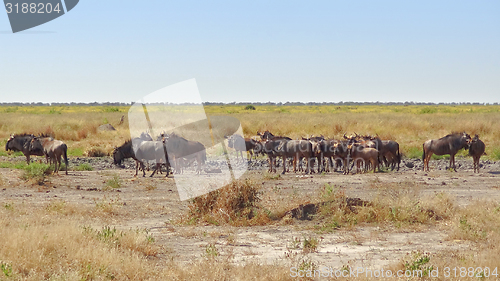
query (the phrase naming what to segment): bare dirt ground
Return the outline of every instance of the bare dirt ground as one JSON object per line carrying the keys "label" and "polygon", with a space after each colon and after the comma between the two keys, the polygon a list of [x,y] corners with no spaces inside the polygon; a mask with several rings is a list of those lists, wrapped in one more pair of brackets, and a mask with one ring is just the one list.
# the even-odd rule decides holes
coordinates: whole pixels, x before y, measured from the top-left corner
{"label": "bare dirt ground", "polygon": [[[106,169],[91,171],[70,171],[68,176],[62,172],[58,175],[50,176],[44,186],[34,185],[20,179],[20,170],[1,168],[0,173],[0,198],[1,204],[23,204],[27,206],[42,206],[56,200],[92,207],[98,204],[106,204],[112,207],[109,217],[104,218],[97,227],[107,225],[121,229],[148,229],[163,250],[159,255],[165,263],[172,259],[181,264],[188,263],[201,258],[207,253],[207,245],[213,245],[220,255],[235,263],[243,264],[249,261],[271,264],[291,264],[297,259],[308,259],[318,265],[339,268],[346,265],[378,268],[395,263],[407,253],[416,250],[431,252],[466,249],[471,245],[467,242],[447,239],[447,226],[445,222],[431,226],[416,227],[411,229],[401,229],[389,226],[358,225],[352,228],[342,228],[331,233],[318,233],[314,228],[315,220],[278,221],[272,226],[237,227],[206,225],[187,225],[178,223],[179,217],[187,213],[188,202],[179,200],[173,177],[166,178],[162,175],[151,178],[134,177],[135,170],[127,169]],[[486,199],[500,202],[500,162],[487,164],[477,175],[468,167],[460,169],[456,172],[435,169],[430,172],[406,168],[401,171],[347,175],[336,173],[306,175],[289,173],[276,179],[267,179],[263,170],[251,170],[245,175],[261,186],[263,206],[277,201],[296,200],[306,201],[315,199],[326,183],[344,190],[347,196],[369,201],[378,194],[377,186],[404,184],[414,186],[419,196],[444,192],[454,197],[459,205],[471,204],[477,199]],[[294,241],[314,236],[319,240],[317,252],[304,254]],[[117,175],[120,180],[120,188],[110,188],[105,184]],[[461,161],[473,162],[470,158]]]}

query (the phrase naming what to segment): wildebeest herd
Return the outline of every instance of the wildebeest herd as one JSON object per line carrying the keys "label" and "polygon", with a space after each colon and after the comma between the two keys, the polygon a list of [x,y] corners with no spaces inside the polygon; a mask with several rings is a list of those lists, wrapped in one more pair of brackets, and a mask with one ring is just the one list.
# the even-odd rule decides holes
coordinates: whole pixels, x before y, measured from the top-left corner
{"label": "wildebeest herd", "polygon": [[[248,152],[248,162],[258,155],[267,155],[269,163],[269,172],[276,172],[278,158],[282,158],[282,175],[289,171],[286,164],[293,165],[293,172],[302,171],[307,173],[337,171],[340,167],[344,174],[348,174],[356,165],[356,173],[371,170],[376,171],[382,165],[399,170],[401,161],[401,155],[399,145],[395,140],[383,140],[377,136],[361,135],[356,134],[349,136],[343,135],[343,139],[331,139],[320,136],[299,139],[295,140],[285,136],[276,136],[266,130],[264,133],[258,132],[256,138],[245,138],[236,134],[226,137],[228,146],[236,151],[237,159],[243,161],[243,152]],[[197,162],[196,172],[200,173],[207,159],[205,147],[202,143],[188,140],[174,133],[168,134],[162,133],[154,141],[147,131],[138,137],[127,141],[119,147],[115,147],[112,153],[114,165],[121,165],[124,159],[131,158],[136,161],[136,177],[140,168],[145,176],[146,163],[151,161],[155,164],[151,177],[157,172],[161,173],[161,167],[166,166],[166,177],[171,173],[182,173],[184,168],[187,164]],[[65,143],[47,135],[19,134],[10,136],[5,146],[5,150],[20,151],[26,156],[26,162],[30,164],[30,155],[45,156],[47,163],[55,163],[54,173],[57,173],[61,165],[61,157],[65,160],[67,174],[68,168],[67,147]],[[485,152],[485,145],[476,134],[474,139],[464,132],[450,134],[439,139],[428,140],[423,145],[423,156],[424,170],[429,171],[429,161],[432,155],[450,155],[450,167],[456,171],[454,155],[461,149],[468,149],[474,163],[474,172],[479,172],[479,159]],[[305,169],[301,168],[305,160]]]}

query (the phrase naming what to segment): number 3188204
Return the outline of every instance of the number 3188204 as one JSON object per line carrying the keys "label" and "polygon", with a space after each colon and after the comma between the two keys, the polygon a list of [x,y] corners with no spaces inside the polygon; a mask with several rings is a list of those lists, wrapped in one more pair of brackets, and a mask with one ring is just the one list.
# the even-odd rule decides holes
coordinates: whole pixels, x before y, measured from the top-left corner
{"label": "number 3188204", "polygon": [[58,2],[55,6],[50,3],[23,3],[19,4],[19,3],[14,4],[10,3],[5,3],[7,13],[22,13],[26,14],[29,13],[33,14],[38,13],[38,14],[49,13],[60,13],[61,11],[60,5]]}

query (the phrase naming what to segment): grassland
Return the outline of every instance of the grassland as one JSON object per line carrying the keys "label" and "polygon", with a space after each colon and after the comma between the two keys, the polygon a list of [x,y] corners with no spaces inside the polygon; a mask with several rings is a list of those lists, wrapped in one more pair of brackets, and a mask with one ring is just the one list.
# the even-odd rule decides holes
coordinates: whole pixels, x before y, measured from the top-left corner
{"label": "grassland", "polygon": [[[479,134],[481,139],[485,142],[487,157],[496,160],[500,159],[500,106],[496,105],[380,105],[336,106],[332,105],[312,106],[255,106],[255,111],[242,105],[204,106],[207,116],[230,115],[241,121],[244,134],[248,137],[255,136],[257,131],[269,130],[276,134],[297,138],[302,136],[321,135],[340,139],[344,133],[351,133],[378,135],[384,139],[392,139],[399,142],[402,152],[409,157],[420,157],[423,142],[428,139],[441,137],[453,131],[465,131],[470,134]],[[9,135],[13,133],[49,133],[68,144],[70,156],[81,156],[94,149],[99,149],[107,153],[130,137],[127,117],[122,125],[118,125],[121,117],[127,114],[129,107],[91,106],[2,106],[0,110],[0,145],[4,144]],[[107,123],[112,124],[118,130],[113,132],[98,132],[97,127]],[[182,106],[184,112],[196,111],[200,107]]]}

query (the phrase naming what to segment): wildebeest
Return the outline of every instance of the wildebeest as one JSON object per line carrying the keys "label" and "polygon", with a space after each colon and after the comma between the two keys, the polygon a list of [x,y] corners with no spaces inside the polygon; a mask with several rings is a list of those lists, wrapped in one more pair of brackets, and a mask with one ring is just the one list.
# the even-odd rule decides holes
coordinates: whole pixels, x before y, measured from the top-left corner
{"label": "wildebeest", "polygon": [[[314,155],[316,156],[318,164],[318,173],[325,171],[329,171],[330,167],[334,168],[333,167],[333,164],[332,157],[334,157],[335,148],[334,148],[336,141],[334,140],[324,140],[314,141],[311,142],[313,147]],[[324,164],[324,161],[325,157],[327,161],[327,165]]]}
{"label": "wildebeest", "polygon": [[41,136],[39,137],[33,137],[30,143],[29,150],[34,151],[43,150],[44,154],[48,157],[48,159],[55,164],[54,172],[57,173],[60,168],[61,164],[61,157],[63,157],[65,164],[65,172],[67,176],[68,170],[67,146],[65,143],[59,140],[56,140],[51,137],[45,136]]}
{"label": "wildebeest", "polygon": [[397,170],[399,171],[401,159],[401,155],[399,149],[399,145],[396,141],[390,140],[381,140],[378,136],[374,137],[370,136],[361,136],[364,140],[368,141],[366,147],[371,147],[376,149],[379,151],[381,160],[383,160],[386,166],[390,166],[393,171],[397,163]]}
{"label": "wildebeest", "polygon": [[[129,158],[133,158],[136,162],[136,171],[135,176],[137,176],[138,172],[140,166],[143,172],[143,178],[145,175],[145,170],[143,161],[140,157],[145,157],[146,151],[140,153],[139,157],[137,157],[135,151],[140,148],[143,142],[138,142],[136,138],[135,141],[129,140],[119,147],[115,147],[112,154],[114,163],[116,165],[121,165],[124,159]],[[158,154],[164,153],[163,157],[159,154],[159,159],[153,172],[150,176],[152,177],[156,171],[160,171],[162,163],[166,164],[167,168],[166,177],[169,173],[169,169],[168,156],[166,153],[165,149],[162,150],[158,150]],[[147,156],[147,158],[151,158],[157,161],[156,152],[159,142],[163,147],[163,143],[157,141],[154,147],[155,150],[152,157]],[[135,150],[133,144],[135,143],[136,146]],[[162,162],[164,158],[167,161]]]}
{"label": "wildebeest", "polygon": [[439,155],[443,155],[450,154],[450,168],[453,168],[456,172],[455,161],[455,155],[459,150],[463,148],[467,149],[471,139],[469,135],[464,132],[462,133],[453,133],[439,139],[435,139],[427,140],[423,145],[423,155],[422,157],[424,165],[423,170],[425,171],[429,171],[429,161],[433,153],[434,154]]}
{"label": "wildebeest", "polygon": [[182,158],[189,158],[193,157],[197,160],[198,166],[196,172],[199,173],[201,172],[201,166],[205,163],[206,159],[206,151],[204,146],[202,143],[195,141],[189,141],[182,137],[175,134],[176,133],[171,133],[165,137],[165,143],[168,153],[169,157],[169,161],[174,160],[171,162],[175,163],[175,167],[176,173],[181,173],[180,162]]}
{"label": "wildebeest", "polygon": [[264,133],[261,133],[259,130],[257,133],[261,138],[261,140],[279,140],[283,139],[287,140],[291,140],[291,138],[284,136],[276,136],[271,133],[270,132],[266,130]]}
{"label": "wildebeest", "polygon": [[344,141],[346,140],[342,141],[341,141],[334,143],[334,158],[335,160],[339,160],[342,162],[343,170],[344,170],[343,174],[348,174],[349,170],[348,167],[350,154],[349,156],[349,147],[350,141]]}
{"label": "wildebeest", "polygon": [[[166,177],[168,176],[169,170],[168,160],[168,156],[167,151],[163,142],[161,141],[143,141],[139,143],[134,148],[134,152],[136,160],[137,158],[142,164],[144,160],[149,161],[153,160],[156,164],[153,173],[149,176],[152,177],[156,172],[161,170],[161,165],[166,163],[167,169]],[[145,173],[143,170],[143,177]]]}
{"label": "wildebeest", "polygon": [[236,150],[237,160],[238,158],[238,152],[241,157],[242,161],[243,159],[243,154],[242,156],[243,151],[247,151],[247,158],[250,157],[249,160],[252,158],[254,149],[256,149],[257,145],[256,141],[250,138],[244,138],[239,135],[235,134],[230,136],[225,136],[228,140],[228,145],[230,148],[234,148]]}
{"label": "wildebeest", "polygon": [[307,165],[305,173],[307,174],[311,172],[312,167],[314,160],[314,154],[311,142],[303,140],[290,140],[288,141],[282,141],[279,145],[277,149],[278,155],[282,156],[283,164],[283,170],[282,174],[285,174],[286,170],[286,161],[288,157],[293,157],[294,161],[293,162],[293,169],[296,173],[296,166],[303,156],[307,161]]}
{"label": "wildebeest", "polygon": [[17,135],[11,135],[6,144],[5,149],[7,151],[11,150],[14,151],[20,151],[25,155],[28,166],[30,163],[30,155],[40,156],[44,156],[45,154],[43,150],[44,149],[34,149],[30,150],[30,143],[34,136],[33,134],[21,134]]}
{"label": "wildebeest", "polygon": [[[143,167],[143,163],[136,158],[135,155],[132,143],[132,140],[128,140],[122,145],[118,147],[115,147],[112,153],[113,160],[115,165],[121,165],[124,159],[131,158],[135,160],[136,162],[136,172],[135,176],[137,176],[138,172],[138,168],[140,164]],[[145,172],[143,168],[143,177],[144,175],[145,177]]]}
{"label": "wildebeest", "polygon": [[257,135],[261,137],[261,140],[268,140],[275,136],[270,132],[267,130],[263,133],[262,133],[259,131],[257,131]]}
{"label": "wildebeest", "polygon": [[479,164],[480,157],[484,154],[485,150],[485,143],[480,140],[478,135],[476,134],[474,138],[472,138],[472,139],[469,146],[469,153],[473,158],[474,173],[475,171],[479,172],[480,165]]}
{"label": "wildebeest", "polygon": [[380,155],[381,157],[384,161],[386,165],[386,166],[391,165],[391,170],[395,170],[394,169],[397,162],[397,171],[399,171],[401,160],[401,154],[399,148],[399,143],[395,141],[391,140],[382,140],[382,147]]}
{"label": "wildebeest", "polygon": [[[269,172],[276,172],[276,157],[281,156],[282,152],[279,148],[282,143],[285,143],[289,140],[283,139],[281,139],[275,140],[268,139],[259,143],[263,144],[262,145],[262,151],[268,156],[269,162]],[[283,146],[281,146],[281,149],[283,149]]]}
{"label": "wildebeest", "polygon": [[377,167],[380,172],[379,161],[379,152],[377,149],[369,147],[365,147],[359,144],[354,143],[356,144],[352,144],[349,150],[350,156],[353,160],[356,165],[356,172],[358,173],[360,169],[360,164],[365,164],[364,168],[366,172],[371,164],[374,173]]}

